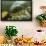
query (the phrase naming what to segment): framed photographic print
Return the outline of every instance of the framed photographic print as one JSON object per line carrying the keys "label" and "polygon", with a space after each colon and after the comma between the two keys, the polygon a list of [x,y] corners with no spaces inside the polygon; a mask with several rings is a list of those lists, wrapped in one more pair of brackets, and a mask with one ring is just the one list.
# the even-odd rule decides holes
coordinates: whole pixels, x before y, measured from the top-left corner
{"label": "framed photographic print", "polygon": [[19,0],[2,0],[1,3],[1,21],[31,21],[32,19],[32,0],[24,0],[26,1],[22,0],[17,1]]}

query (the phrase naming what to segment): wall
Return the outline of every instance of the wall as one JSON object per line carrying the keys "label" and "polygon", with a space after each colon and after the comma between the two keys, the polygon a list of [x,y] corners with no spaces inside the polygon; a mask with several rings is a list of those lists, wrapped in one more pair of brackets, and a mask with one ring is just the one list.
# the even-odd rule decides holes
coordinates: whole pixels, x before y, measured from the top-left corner
{"label": "wall", "polygon": [[33,21],[0,21],[0,35],[3,34],[4,34],[5,29],[4,31],[6,25],[13,25],[17,27],[18,31],[19,31],[18,36],[21,36],[23,34],[25,36],[31,36],[32,32],[34,32],[38,29],[41,29],[46,30],[46,28],[40,27],[38,23],[35,18],[36,16],[37,15],[42,13],[40,9],[40,6],[45,5],[46,5],[46,0],[34,0],[32,1],[33,5],[32,3],[33,6],[32,11],[33,9],[32,13],[33,11],[32,20]]}

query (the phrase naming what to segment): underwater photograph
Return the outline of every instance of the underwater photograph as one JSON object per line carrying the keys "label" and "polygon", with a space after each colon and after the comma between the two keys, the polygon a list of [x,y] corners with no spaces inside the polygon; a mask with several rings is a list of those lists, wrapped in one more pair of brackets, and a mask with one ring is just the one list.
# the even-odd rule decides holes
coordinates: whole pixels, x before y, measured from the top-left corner
{"label": "underwater photograph", "polygon": [[13,1],[15,0],[12,1],[8,0],[10,1],[6,0],[2,0],[1,3],[1,21],[31,21],[32,19],[32,0],[30,1]]}

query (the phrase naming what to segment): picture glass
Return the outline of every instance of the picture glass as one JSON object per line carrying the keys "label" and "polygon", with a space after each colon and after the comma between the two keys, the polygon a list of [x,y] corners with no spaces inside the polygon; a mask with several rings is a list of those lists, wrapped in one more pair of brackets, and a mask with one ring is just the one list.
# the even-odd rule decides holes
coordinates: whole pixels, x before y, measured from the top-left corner
{"label": "picture glass", "polygon": [[17,1],[19,0],[2,0],[1,3],[1,20],[4,21],[31,21],[32,19],[32,0],[24,0],[26,1],[22,0]]}

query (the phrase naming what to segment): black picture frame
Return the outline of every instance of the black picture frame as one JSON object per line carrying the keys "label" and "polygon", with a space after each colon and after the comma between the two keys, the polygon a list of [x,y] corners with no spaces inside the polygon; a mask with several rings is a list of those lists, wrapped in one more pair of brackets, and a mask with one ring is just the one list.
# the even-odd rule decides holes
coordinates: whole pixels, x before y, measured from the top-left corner
{"label": "black picture frame", "polygon": [[[15,20],[13,19],[13,20],[10,19],[10,20],[7,19],[7,18],[9,14],[7,14],[7,17],[5,17],[5,19],[2,18],[3,15],[2,15],[3,10],[2,10],[3,7],[2,7],[3,5],[2,5],[3,1],[8,1],[8,0],[1,0],[1,21],[32,21],[32,0],[24,0],[28,2],[29,1],[30,2],[30,7],[31,7],[31,9],[30,9],[30,17],[29,17],[30,19],[28,19],[26,20],[26,19],[22,19],[22,20]],[[23,1],[23,0],[17,0],[17,1]],[[13,11],[12,13],[14,13]],[[11,2],[12,0],[10,2]],[[10,17],[10,18],[12,18]],[[16,1],[16,0],[15,1]],[[28,4],[28,3],[27,4]],[[8,12],[9,13],[9,12]],[[28,18],[28,17],[27,18]]]}

